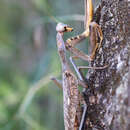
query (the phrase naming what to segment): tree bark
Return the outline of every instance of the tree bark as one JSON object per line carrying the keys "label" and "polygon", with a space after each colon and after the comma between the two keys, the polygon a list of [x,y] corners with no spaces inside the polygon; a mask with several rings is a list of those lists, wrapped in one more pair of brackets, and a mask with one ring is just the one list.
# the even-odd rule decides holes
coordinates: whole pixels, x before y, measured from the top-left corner
{"label": "tree bark", "polygon": [[[129,40],[130,40],[128,36],[130,33],[129,31],[130,27],[128,23],[129,22],[128,11],[129,11],[128,4],[128,0],[102,0],[101,3],[101,12],[100,17],[98,20],[103,32],[103,37],[104,37],[102,45],[102,47],[96,55],[95,59],[91,64],[91,66],[102,66],[108,64],[110,64],[108,68],[104,70],[90,70],[87,74],[87,79],[90,87],[83,92],[87,105],[86,124],[85,129],[90,130],[130,130],[130,107],[129,109],[130,103],[130,71],[129,66],[130,62],[129,58],[130,52],[130,44]],[[98,10],[97,13],[99,13]]]}

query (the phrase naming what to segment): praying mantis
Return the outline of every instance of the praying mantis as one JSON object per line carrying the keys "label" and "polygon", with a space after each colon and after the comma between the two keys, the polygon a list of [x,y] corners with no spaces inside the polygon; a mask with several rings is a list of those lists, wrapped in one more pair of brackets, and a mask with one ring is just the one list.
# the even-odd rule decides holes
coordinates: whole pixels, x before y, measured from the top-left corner
{"label": "praying mantis", "polygon": [[62,79],[63,93],[64,101],[63,99],[64,105],[64,120],[65,130],[78,130],[81,118],[81,114],[80,99],[80,94],[78,88],[78,81],[76,77],[71,70],[68,63],[66,56],[66,50],[65,45],[63,40],[63,36],[64,32],[66,32],[71,31],[71,27],[70,29],[67,25],[60,23],[57,26],[57,42],[58,52],[61,60],[62,66]]}
{"label": "praying mantis", "polygon": [[[73,29],[67,25],[62,23],[58,23],[56,27],[57,35],[56,40],[57,38],[57,46],[59,55],[61,60],[62,68],[62,84],[58,82],[55,78],[52,78],[53,81],[59,86],[63,88],[64,108],[64,120],[65,130],[83,130],[84,128],[85,116],[87,109],[87,107],[84,101],[83,100],[84,108],[83,112],[82,113],[81,102],[82,96],[78,89],[78,85],[80,85],[86,88],[88,87],[87,83],[86,83],[84,78],[83,75],[80,70],[85,68],[96,69],[104,69],[108,66],[107,65],[100,67],[83,66],[77,67],[73,60],[79,58],[88,62],[89,62],[93,61],[97,50],[99,50],[101,47],[103,36],[102,31],[100,27],[96,22],[92,22],[93,16],[93,7],[92,0],[85,0],[85,14],[87,21],[85,25],[85,31],[81,34],[75,37],[73,37],[69,39],[64,42],[63,38],[64,32],[71,32]],[[87,55],[81,51],[74,47],[77,43],[89,36],[90,36],[91,56]],[[70,57],[70,61],[72,64],[77,74],[78,78],[74,75],[69,66],[68,59],[67,61],[66,54],[66,49],[70,51],[70,52],[74,54],[74,56]],[[100,41],[99,39],[100,37]]]}

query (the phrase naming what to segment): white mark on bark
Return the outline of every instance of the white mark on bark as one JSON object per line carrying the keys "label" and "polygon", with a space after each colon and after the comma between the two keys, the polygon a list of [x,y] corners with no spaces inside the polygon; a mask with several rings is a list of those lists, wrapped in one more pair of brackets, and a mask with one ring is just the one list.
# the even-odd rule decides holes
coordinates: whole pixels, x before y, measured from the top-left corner
{"label": "white mark on bark", "polygon": [[119,54],[117,58],[118,60],[117,69],[118,73],[123,67],[125,61],[122,61],[120,55]]}

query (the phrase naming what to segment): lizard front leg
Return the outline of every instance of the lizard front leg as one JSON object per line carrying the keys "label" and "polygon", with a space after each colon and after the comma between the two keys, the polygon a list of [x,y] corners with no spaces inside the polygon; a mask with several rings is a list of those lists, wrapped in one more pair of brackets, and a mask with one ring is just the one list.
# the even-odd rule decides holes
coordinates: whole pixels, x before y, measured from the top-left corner
{"label": "lizard front leg", "polygon": [[[78,58],[82,59],[82,60],[90,62],[90,61],[94,60],[94,59],[97,49],[98,51],[101,47],[103,38],[103,34],[101,29],[99,25],[95,22],[91,22],[89,26],[90,34],[90,48],[89,46],[90,50],[90,56],[85,54],[85,53],[78,49],[73,46],[77,43],[78,39],[80,39],[81,36],[80,35],[76,37],[70,39],[66,41],[65,45],[68,50],[72,53]],[[83,35],[82,38],[83,40]],[[85,39],[85,36],[84,37]]]}
{"label": "lizard front leg", "polygon": [[[85,1],[84,5],[85,3],[85,23],[84,21],[85,27],[85,31],[79,35],[71,38],[67,39],[65,43],[66,48],[77,57],[88,62],[92,61],[92,59],[93,61],[97,50],[97,49],[99,50],[100,49],[103,38],[103,36],[102,31],[100,27],[96,22],[92,22],[93,16],[93,5],[92,0],[83,0]],[[90,36],[90,47],[91,53],[90,51],[90,56],[86,54],[80,50],[76,48],[75,49],[75,45],[79,44],[80,42],[80,41],[84,40],[84,39],[89,36]],[[100,38],[100,42],[99,40]]]}

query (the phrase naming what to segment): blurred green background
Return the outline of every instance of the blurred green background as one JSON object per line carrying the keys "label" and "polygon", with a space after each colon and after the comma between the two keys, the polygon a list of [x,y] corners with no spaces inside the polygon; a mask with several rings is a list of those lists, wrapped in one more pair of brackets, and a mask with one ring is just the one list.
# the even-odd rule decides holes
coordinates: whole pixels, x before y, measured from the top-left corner
{"label": "blurred green background", "polygon": [[[83,31],[84,26],[82,16],[76,16],[80,14],[84,15],[84,6],[83,1],[75,0],[0,0],[0,130],[63,130],[63,115],[62,111],[63,107],[62,100],[62,90],[57,87],[50,79],[51,75],[61,79],[61,66],[56,46],[56,34],[55,27],[57,22],[63,22],[68,24],[75,28],[75,32],[71,33],[65,35],[65,39],[70,36],[78,34]],[[82,44],[81,48],[87,48],[87,44]]]}

